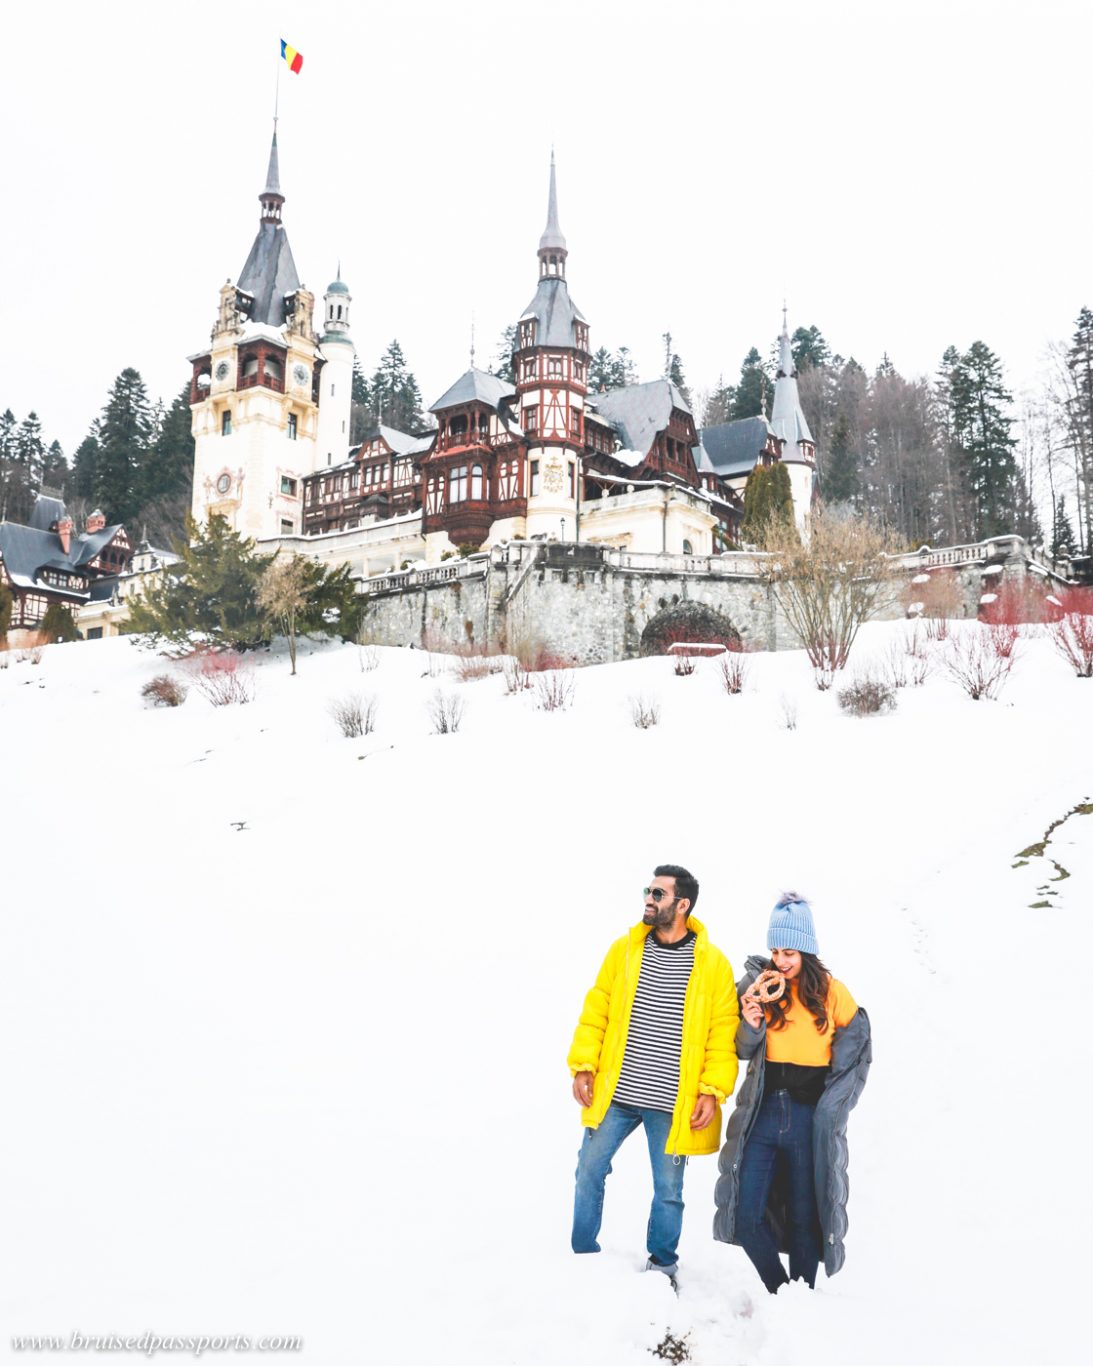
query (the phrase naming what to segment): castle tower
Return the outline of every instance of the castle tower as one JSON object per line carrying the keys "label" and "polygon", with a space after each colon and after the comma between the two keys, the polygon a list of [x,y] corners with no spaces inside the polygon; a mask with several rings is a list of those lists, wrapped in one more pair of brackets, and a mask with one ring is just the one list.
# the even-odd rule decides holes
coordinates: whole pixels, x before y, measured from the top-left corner
{"label": "castle tower", "polygon": [[781,457],[789,472],[797,526],[800,531],[807,533],[810,512],[816,488],[815,444],[801,406],[797,383],[798,372],[793,358],[786,311],[783,307],[783,330],[779,338],[779,365],[775,382],[770,424],[775,434],[783,443]]}
{"label": "castle tower", "polygon": [[196,453],[191,515],[199,525],[215,513],[224,516],[235,531],[261,540],[301,532],[302,478],[316,469],[320,359],[312,326],[314,299],[300,282],[282,219],[284,199],[280,186],[277,135],[275,126],[265,184],[259,196],[261,211],[258,232],[236,284],[229,279],[221,288],[218,314],[209,347],[188,358],[193,365],[190,400]]}
{"label": "castle tower", "polygon": [[588,323],[569,295],[566,279],[567,244],[559,223],[555,161],[551,155],[547,223],[538,246],[539,280],[536,294],[519,320],[513,360],[516,384],[516,417],[528,440],[524,486],[528,493],[526,534],[570,538],[575,532],[576,481],[579,476],[579,456],[584,446],[584,414],[590,359]]}
{"label": "castle tower", "polygon": [[323,360],[320,382],[317,458],[319,466],[337,465],[348,458],[350,438],[350,417],[355,349],[349,333],[349,312],[351,297],[348,286],[340,279],[340,264],[337,277],[329,286],[324,296],[324,330],[320,340],[321,355]]}

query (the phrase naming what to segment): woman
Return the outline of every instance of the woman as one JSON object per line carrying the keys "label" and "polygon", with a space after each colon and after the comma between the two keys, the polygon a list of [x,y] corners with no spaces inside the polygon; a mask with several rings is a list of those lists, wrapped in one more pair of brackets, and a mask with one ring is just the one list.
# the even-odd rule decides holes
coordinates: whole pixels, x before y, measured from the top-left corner
{"label": "woman", "polygon": [[[737,984],[742,1015],[736,1038],[738,1057],[750,1060],[747,1077],[738,1094],[719,1161],[714,1238],[742,1245],[772,1295],[790,1279],[801,1279],[813,1288],[821,1254],[829,1277],[843,1266],[847,1193],[846,1120],[864,1086],[872,1056],[868,1017],[820,960],[811,909],[796,893],[785,893],[772,911],[767,939],[771,960],[750,956],[745,977]],[[777,999],[764,1001],[770,981]],[[779,1255],[789,1252],[789,1275]]]}

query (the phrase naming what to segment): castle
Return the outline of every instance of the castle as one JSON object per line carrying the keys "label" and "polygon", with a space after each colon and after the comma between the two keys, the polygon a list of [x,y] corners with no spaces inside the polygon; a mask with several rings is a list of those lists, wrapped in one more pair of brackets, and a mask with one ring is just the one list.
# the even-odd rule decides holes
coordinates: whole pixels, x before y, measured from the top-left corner
{"label": "castle", "polygon": [[699,431],[685,395],[667,377],[599,393],[590,389],[591,327],[570,295],[566,272],[568,248],[559,220],[556,169],[551,157],[546,225],[537,248],[538,278],[533,298],[517,319],[510,381],[471,366],[431,406],[432,430],[407,433],[381,425],[351,448],[350,425],[354,348],[350,330],[351,293],[339,275],[324,292],[321,331],[315,331],[315,298],[300,281],[285,229],[276,130],[262,192],[259,228],[238,280],[224,283],[209,346],[189,357],[195,452],[192,516],[199,525],[214,513],[268,549],[278,544],[332,563],[349,563],[362,578],[521,540],[579,543],[642,552],[709,556],[738,543],[746,478],[756,465],[781,461],[788,467],[798,523],[805,528],[815,492],[815,447],[800,404],[785,317],[771,418],[755,417]]}

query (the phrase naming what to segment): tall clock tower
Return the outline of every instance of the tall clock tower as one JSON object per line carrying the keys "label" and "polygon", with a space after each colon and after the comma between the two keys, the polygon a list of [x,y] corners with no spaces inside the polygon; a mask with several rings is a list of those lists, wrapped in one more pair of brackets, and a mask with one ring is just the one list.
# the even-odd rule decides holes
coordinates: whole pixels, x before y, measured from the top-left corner
{"label": "tall clock tower", "polygon": [[313,328],[314,297],[300,283],[282,219],[284,197],[280,191],[277,138],[274,130],[258,232],[237,283],[228,280],[220,290],[219,311],[208,348],[189,358],[193,367],[190,397],[196,452],[191,516],[200,525],[212,514],[224,515],[233,531],[258,539],[301,532],[303,477],[316,469],[321,358]]}

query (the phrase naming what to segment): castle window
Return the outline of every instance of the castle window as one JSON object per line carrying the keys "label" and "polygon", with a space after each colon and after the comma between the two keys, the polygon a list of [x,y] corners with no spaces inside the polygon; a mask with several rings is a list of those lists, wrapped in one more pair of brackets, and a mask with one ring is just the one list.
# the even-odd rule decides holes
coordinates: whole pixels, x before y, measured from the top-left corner
{"label": "castle window", "polygon": [[232,434],[232,415],[230,410],[226,410],[222,413],[221,422],[221,433],[224,437]]}
{"label": "castle window", "polygon": [[524,430],[528,433],[536,433],[538,426],[538,405],[533,406],[528,406],[524,408],[522,417]]}
{"label": "castle window", "polygon": [[522,363],[522,380],[527,381],[533,380],[536,376],[536,361],[535,357],[528,357]]}
{"label": "castle window", "polygon": [[561,377],[563,373],[562,361],[560,357],[550,357],[548,360],[548,375],[552,377]]}
{"label": "castle window", "polygon": [[286,476],[282,476],[280,482],[280,490],[282,494],[295,497],[297,490],[297,480]]}
{"label": "castle window", "polygon": [[288,519],[281,519],[280,524],[281,534],[285,535],[289,535],[293,534],[294,528],[293,522]]}
{"label": "castle window", "polygon": [[519,337],[521,348],[533,346],[535,341],[535,322],[531,320],[520,322]]}
{"label": "castle window", "polygon": [[297,438],[297,415],[293,413],[289,413],[287,420],[287,433],[288,439],[295,441]]}
{"label": "castle window", "polygon": [[452,468],[449,478],[449,503],[463,502],[467,496],[467,466]]}
{"label": "castle window", "polygon": [[283,370],[280,361],[272,357],[265,357],[263,364],[263,370],[266,377],[279,382],[283,376]]}
{"label": "castle window", "polygon": [[579,382],[583,382],[585,377],[584,366],[582,362],[576,361],[573,368],[574,379]]}
{"label": "castle window", "polygon": [[243,371],[243,379],[257,377],[259,362],[257,356],[248,356],[244,362]]}
{"label": "castle window", "polygon": [[359,478],[359,472],[355,470],[350,473],[350,488],[354,490],[358,488]]}
{"label": "castle window", "polygon": [[538,459],[531,462],[531,486],[530,490],[531,496],[536,496],[540,491],[540,467]]}
{"label": "castle window", "polygon": [[484,497],[484,489],[483,468],[479,465],[474,465],[471,472],[470,493],[471,500],[482,500]]}
{"label": "castle window", "polygon": [[683,542],[683,554],[688,555],[694,554],[692,544],[689,540],[685,539]]}
{"label": "castle window", "polygon": [[575,466],[573,462],[568,462],[568,475],[569,495],[571,498],[575,496]]}

